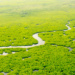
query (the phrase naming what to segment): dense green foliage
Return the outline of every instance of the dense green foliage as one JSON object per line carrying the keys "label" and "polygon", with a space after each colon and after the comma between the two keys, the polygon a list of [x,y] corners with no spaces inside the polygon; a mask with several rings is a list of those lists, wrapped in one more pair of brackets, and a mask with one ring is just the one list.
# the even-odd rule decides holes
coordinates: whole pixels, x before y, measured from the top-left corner
{"label": "dense green foliage", "polygon": [[[24,51],[24,49],[21,49],[21,51],[17,49],[18,52],[14,53],[16,54],[10,54],[6,56],[1,56],[0,59],[0,72],[9,72],[9,74],[7,75],[18,75],[16,74],[21,75],[26,75],[24,74],[29,75],[40,75],[38,74],[43,75],[41,74],[46,75],[51,75],[49,74],[53,75],[57,75],[55,74],[60,75],[65,75],[63,74],[68,75],[74,75],[75,68],[74,64],[75,60],[74,61],[75,57],[75,54],[74,49],[72,52],[68,52],[70,51],[66,48],[62,46],[56,46],[58,47],[54,46],[49,45],[51,44],[45,44],[47,45],[31,48],[27,50],[29,51]],[[11,49],[3,49],[3,51],[7,52]],[[13,51],[15,50],[16,51],[14,48]],[[8,50],[6,51],[4,50]],[[11,50],[12,52],[12,49]],[[38,71],[35,71],[36,70]]]}
{"label": "dense green foliage", "polygon": [[[38,43],[32,36],[35,33],[39,33],[39,36],[45,41],[45,45],[40,46],[31,48],[29,48],[27,52],[26,49],[20,48],[0,49],[0,54],[2,54],[4,52],[9,53],[6,56],[0,55],[0,75],[4,75],[3,72],[6,73],[8,74],[6,75],[75,75],[75,34],[75,5],[74,7],[75,1],[73,0],[0,0],[0,47],[11,46],[21,46],[30,45]],[[68,24],[71,28],[71,30],[63,31],[67,29],[66,24]],[[68,47],[72,47],[72,51],[69,51]],[[17,52],[14,54],[12,54],[12,52]],[[70,23],[70,24],[68,23],[69,21]],[[43,32],[45,33],[40,33]],[[55,31],[57,32],[54,32]]]}
{"label": "dense green foliage", "polygon": [[[37,43],[37,41],[32,38],[32,35],[37,32],[50,31],[56,30],[60,30],[67,29],[67,27],[65,25],[68,21],[74,19],[74,12],[70,12],[75,10],[73,8],[74,7],[73,4],[71,9],[70,5],[69,7],[71,1],[69,2],[69,0],[68,1],[68,4],[65,5],[68,7],[64,8],[66,7],[63,7],[66,2],[59,1],[56,0],[52,1],[46,1],[47,3],[41,3],[44,1],[38,1],[39,4],[38,4],[34,4],[38,2],[37,1],[35,2],[34,0],[31,2],[27,1],[29,2],[25,1],[21,6],[21,3],[19,3],[17,4],[19,5],[13,4],[18,2],[14,1],[12,6],[11,2],[12,4],[12,0],[10,1],[5,2],[6,1],[4,0],[4,2],[3,2],[0,3],[1,7],[0,8],[3,10],[0,10],[0,44],[1,42],[0,46],[10,46],[10,45],[14,46],[19,45],[17,46],[22,45],[32,45],[33,43]],[[29,10],[28,10],[24,8],[25,9],[19,9],[22,8],[23,5],[24,7],[28,5],[29,6],[31,6],[37,5],[35,6],[36,8],[34,9],[36,10],[32,10],[32,8]],[[45,5],[42,9],[39,8],[38,10],[37,7],[36,6],[41,6],[39,5],[43,6],[44,5],[42,4],[46,4],[46,7]],[[56,5],[60,3],[61,2],[63,3],[60,6],[59,4],[60,8],[58,6],[56,7]],[[47,4],[50,5],[51,5],[51,7],[47,6],[48,5]],[[72,22],[73,24],[74,27],[74,22]],[[6,2],[5,3],[5,4],[2,3]],[[11,9],[12,11],[9,10]],[[22,0],[21,2],[23,2]],[[56,8],[54,8],[55,6]]]}

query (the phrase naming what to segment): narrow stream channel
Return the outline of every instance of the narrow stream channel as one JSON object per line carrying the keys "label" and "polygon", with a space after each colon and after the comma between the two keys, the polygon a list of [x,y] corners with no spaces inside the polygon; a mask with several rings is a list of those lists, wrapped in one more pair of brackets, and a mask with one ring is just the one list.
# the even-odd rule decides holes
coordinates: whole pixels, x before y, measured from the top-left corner
{"label": "narrow stream channel", "polygon": [[[36,33],[31,36],[39,42],[36,44],[35,44],[28,46],[12,46],[4,47],[0,47],[0,49],[11,48],[26,48],[26,51],[28,51],[27,47],[28,48],[38,46],[46,44],[44,43],[46,42],[42,40],[38,35],[39,33]],[[62,31],[67,31],[72,29],[66,24],[66,26],[68,29]],[[72,51],[72,48],[70,47],[65,47],[69,49],[69,51]],[[0,54],[1,55],[8,55],[8,53],[3,52],[3,54]],[[7,75],[7,73],[1,72],[5,75]],[[40,33],[44,33],[45,32],[40,32]],[[15,52],[12,52],[13,55]],[[67,23],[70,24],[70,22]],[[54,30],[53,32],[55,32]],[[74,38],[74,40],[75,40],[75,39]]]}
{"label": "narrow stream channel", "polygon": [[29,46],[12,46],[4,47],[0,47],[0,49],[11,48],[28,48],[37,46],[42,45],[46,44],[44,43],[46,42],[42,40],[38,35],[38,33],[34,33],[36,34],[33,34],[33,38],[37,40],[38,42],[38,44],[34,44]]}
{"label": "narrow stream channel", "polygon": [[[0,49],[11,48],[27,48],[25,49],[32,47],[43,45],[45,44],[45,40],[44,42],[38,35],[39,33],[36,33],[31,36],[39,42],[36,44],[35,44],[28,46],[12,46],[4,47],[0,47]],[[66,27],[69,29],[63,30],[64,31],[71,30],[71,26],[70,28],[66,23]],[[3,52],[3,54],[0,54],[1,55],[7,55],[8,53]],[[72,51],[72,48],[68,47],[66,47],[70,50],[68,51]],[[44,33],[45,32],[40,32],[40,33]],[[12,52],[13,55],[15,52]],[[70,24],[70,22],[67,23]]]}

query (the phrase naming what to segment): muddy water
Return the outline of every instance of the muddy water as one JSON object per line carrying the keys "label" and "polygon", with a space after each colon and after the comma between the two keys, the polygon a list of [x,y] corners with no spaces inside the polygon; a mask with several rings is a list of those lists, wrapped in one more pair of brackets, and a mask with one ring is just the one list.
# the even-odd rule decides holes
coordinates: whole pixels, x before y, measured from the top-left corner
{"label": "muddy water", "polygon": [[[0,49],[11,48],[27,48],[25,49],[32,47],[43,45],[45,44],[45,40],[44,42],[38,35],[38,33],[35,33],[35,35],[34,33],[32,37],[38,41],[38,42],[39,43],[28,46],[12,46],[4,47],[0,47]],[[67,25],[65,26],[69,29],[63,30],[64,31],[71,30],[71,28]],[[7,55],[8,53],[3,52],[3,54],[0,54],[1,55]],[[72,48],[69,47],[70,51],[72,51]],[[12,52],[13,55],[15,52]],[[41,32],[39,33],[43,33],[45,32]],[[70,24],[70,22],[67,23]],[[55,32],[55,31],[54,30],[54,32]]]}
{"label": "muddy water", "polygon": [[[35,33],[33,36],[33,38],[37,40],[38,42],[38,44],[34,44],[30,46],[12,46],[4,47],[0,47],[0,49],[9,48],[26,48],[26,51],[28,51],[27,47],[28,48],[38,46],[46,44],[44,43],[46,42],[42,40],[38,35],[38,33]],[[67,25],[65,26],[69,29],[65,30],[62,31],[72,30],[71,29],[68,25]],[[8,53],[3,52],[3,54],[0,54],[1,55],[8,55]],[[72,51],[72,48],[70,47],[66,47],[70,50],[68,51]],[[7,73],[1,72],[5,75],[7,75]],[[15,52],[12,52],[12,54],[15,54]],[[70,22],[67,23],[70,24]],[[75,39],[73,40],[74,42],[75,40]],[[39,70],[34,70],[37,71]],[[53,32],[55,32],[54,30]],[[56,46],[57,46],[57,45],[56,44]],[[30,58],[30,57],[29,56],[29,58]]]}
{"label": "muddy water", "polygon": [[69,50],[69,52],[73,50],[72,49],[71,47],[67,47]]}
{"label": "muddy water", "polygon": [[0,54],[1,55],[7,55],[8,53],[3,52],[3,54]]}
{"label": "muddy water", "polygon": [[70,29],[71,31],[71,27],[68,26],[68,25],[66,25],[69,31]]}
{"label": "muddy water", "polygon": [[7,73],[1,72],[5,75],[7,75]]}
{"label": "muddy water", "polygon": [[65,26],[69,29],[63,30],[64,31],[71,30],[71,26],[70,28],[68,25]]}
{"label": "muddy water", "polygon": [[38,33],[35,33],[33,36],[33,38],[37,40],[38,42],[38,44],[34,44],[29,46],[12,46],[4,47],[0,47],[0,49],[11,48],[28,48],[36,46],[43,45],[45,44],[45,40],[44,42],[38,35]]}

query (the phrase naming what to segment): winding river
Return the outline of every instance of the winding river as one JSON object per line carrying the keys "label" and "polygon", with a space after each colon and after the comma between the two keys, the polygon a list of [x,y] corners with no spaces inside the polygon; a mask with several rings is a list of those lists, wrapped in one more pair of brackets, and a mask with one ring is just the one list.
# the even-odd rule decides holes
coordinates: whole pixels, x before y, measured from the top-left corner
{"label": "winding river", "polygon": [[[46,44],[44,43],[46,42],[42,40],[38,35],[40,33],[36,33],[31,36],[39,42],[36,44],[35,44],[28,46],[12,46],[4,47],[0,47],[0,49],[11,48],[26,48],[26,51],[28,51],[27,47],[28,48],[38,46]],[[62,31],[67,31],[72,29],[66,24],[66,26],[68,29]],[[65,47],[69,49],[69,51],[72,51],[72,48],[70,47]],[[1,55],[8,55],[8,53],[3,52],[3,54],[0,54]],[[1,72],[5,75],[7,75],[7,73]],[[15,54],[15,52],[12,52],[12,54]],[[39,32],[42,33],[46,33],[44,32]],[[51,32],[55,32],[57,31],[53,31]],[[70,24],[70,22],[67,23]]]}
{"label": "winding river", "polygon": [[42,45],[46,44],[44,43],[46,42],[42,40],[38,35],[38,33],[34,33],[36,34],[33,34],[33,38],[37,40],[38,42],[38,44],[34,44],[29,46],[12,46],[4,47],[0,47],[0,49],[11,48],[28,48],[37,46]]}
{"label": "winding river", "polygon": [[[0,47],[0,49],[11,48],[27,48],[25,49],[32,47],[43,45],[45,44],[45,40],[44,42],[38,35],[39,33],[36,33],[31,36],[39,42],[36,44],[35,44],[28,46],[10,46],[4,47]],[[66,26],[68,29],[62,31],[72,30],[71,29],[66,23]],[[3,54],[0,54],[1,55],[7,55],[8,53],[3,52]],[[72,48],[68,47],[66,47],[70,50],[68,51],[72,51]],[[44,33],[45,32],[40,32],[40,33]],[[12,52],[13,55],[15,52]],[[70,22],[67,23],[70,24]],[[54,32],[56,31],[51,31]]]}

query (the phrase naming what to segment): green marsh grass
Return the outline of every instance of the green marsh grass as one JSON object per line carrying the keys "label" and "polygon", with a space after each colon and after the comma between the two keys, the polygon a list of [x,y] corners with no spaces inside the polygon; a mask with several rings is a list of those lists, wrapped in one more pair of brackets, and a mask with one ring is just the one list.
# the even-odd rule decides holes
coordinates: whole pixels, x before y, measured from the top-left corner
{"label": "green marsh grass", "polygon": [[[0,54],[2,54],[4,52],[9,53],[6,56],[0,55],[0,75],[4,75],[3,72],[6,73],[8,74],[6,75],[75,75],[75,41],[72,40],[75,39],[75,1],[73,0],[0,0],[0,47],[15,46],[25,46],[29,45],[36,44],[39,42],[33,38],[32,35],[36,33],[39,33],[39,37],[41,37],[45,42],[45,44],[41,46],[30,48],[29,48],[27,52],[26,49],[20,48],[0,49]],[[63,31],[64,30],[68,29],[66,26],[66,25],[69,21],[70,23],[71,24],[67,24],[71,27],[71,30]],[[72,51],[69,51],[68,47],[72,47]],[[12,52],[15,52],[15,54],[12,54]],[[56,31],[57,32],[52,32],[52,31]],[[45,32],[43,33],[40,32]]]}

